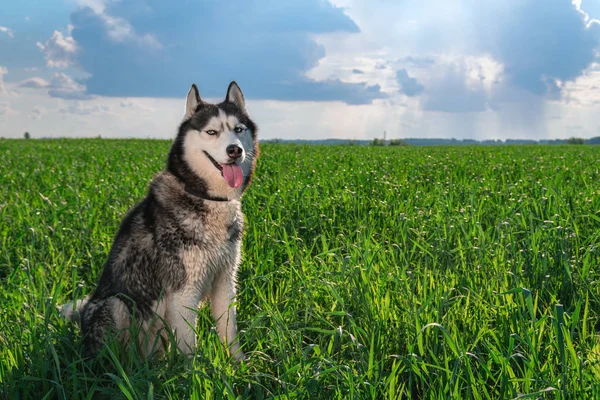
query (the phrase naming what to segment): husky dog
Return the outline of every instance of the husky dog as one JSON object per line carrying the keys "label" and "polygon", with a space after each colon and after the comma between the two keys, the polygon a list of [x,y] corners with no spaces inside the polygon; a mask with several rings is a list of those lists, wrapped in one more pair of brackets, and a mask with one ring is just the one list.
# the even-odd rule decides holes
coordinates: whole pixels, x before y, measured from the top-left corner
{"label": "husky dog", "polygon": [[146,197],[125,216],[117,233],[97,287],[88,298],[61,307],[62,315],[81,322],[85,357],[95,357],[104,343],[104,337],[110,331],[120,332],[119,339],[124,343],[132,339],[129,329],[133,324],[141,330],[137,342],[143,355],[165,351],[161,343],[166,337],[165,328],[171,329],[180,349],[188,355],[193,351],[196,341],[195,329],[199,302],[205,299],[210,301],[213,316],[217,321],[217,331],[236,361],[244,358],[237,337],[235,298],[236,292],[236,274],[240,259],[240,251],[244,220],[240,200],[251,180],[258,154],[257,127],[248,114],[241,88],[234,82],[230,82],[224,102],[212,105],[201,100],[197,87],[193,84],[187,96],[185,116],[169,154],[166,169],[153,177]]}

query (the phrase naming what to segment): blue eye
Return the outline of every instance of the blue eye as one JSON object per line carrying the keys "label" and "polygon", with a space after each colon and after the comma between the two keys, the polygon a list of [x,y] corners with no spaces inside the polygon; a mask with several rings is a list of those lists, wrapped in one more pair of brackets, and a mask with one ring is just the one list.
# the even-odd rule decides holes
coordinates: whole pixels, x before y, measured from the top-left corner
{"label": "blue eye", "polygon": [[217,133],[217,131],[213,130],[207,130],[206,133],[210,135],[216,135]]}
{"label": "blue eye", "polygon": [[236,133],[240,133],[244,131],[245,129],[245,128],[240,126],[236,126],[234,129],[235,134]]}

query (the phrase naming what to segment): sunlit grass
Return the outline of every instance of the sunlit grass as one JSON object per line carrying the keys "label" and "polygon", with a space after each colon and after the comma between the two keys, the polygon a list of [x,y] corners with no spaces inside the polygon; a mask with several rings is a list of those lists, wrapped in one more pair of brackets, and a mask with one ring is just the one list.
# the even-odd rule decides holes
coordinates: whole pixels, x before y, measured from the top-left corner
{"label": "sunlit grass", "polygon": [[123,214],[145,195],[151,176],[162,168],[171,142],[136,140],[32,140],[28,141],[0,141],[0,305],[0,397],[13,398],[264,398],[483,398],[600,398],[600,147],[587,146],[451,147],[382,148],[347,146],[262,145],[256,179],[242,202],[247,222],[239,288],[239,325],[248,362],[236,368],[221,348],[208,308],[200,309],[198,350],[193,360],[186,360],[175,351],[152,363],[138,358],[134,350],[108,346],[97,363],[82,362],[78,328],[58,316],[56,306],[92,291]]}

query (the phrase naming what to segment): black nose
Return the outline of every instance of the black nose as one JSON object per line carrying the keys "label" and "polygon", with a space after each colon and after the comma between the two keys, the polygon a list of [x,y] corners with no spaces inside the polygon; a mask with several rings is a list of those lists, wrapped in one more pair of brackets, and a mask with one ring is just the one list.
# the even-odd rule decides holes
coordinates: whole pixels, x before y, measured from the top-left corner
{"label": "black nose", "polygon": [[229,145],[226,150],[227,154],[230,158],[236,159],[242,156],[242,148],[236,145]]}

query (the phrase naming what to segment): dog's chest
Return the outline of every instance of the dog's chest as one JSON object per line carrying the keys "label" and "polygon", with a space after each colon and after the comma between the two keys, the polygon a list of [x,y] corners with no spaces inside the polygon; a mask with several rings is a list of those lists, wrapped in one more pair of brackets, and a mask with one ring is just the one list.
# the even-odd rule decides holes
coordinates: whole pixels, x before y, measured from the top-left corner
{"label": "dog's chest", "polygon": [[234,274],[240,258],[241,233],[243,229],[243,216],[239,202],[231,202],[225,203],[209,202],[206,207],[206,213],[200,216],[189,217],[184,223],[188,232],[192,235],[193,239],[181,248],[180,259],[186,271],[187,283],[196,286],[201,289],[210,284],[216,275],[220,273]]}

